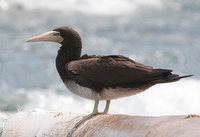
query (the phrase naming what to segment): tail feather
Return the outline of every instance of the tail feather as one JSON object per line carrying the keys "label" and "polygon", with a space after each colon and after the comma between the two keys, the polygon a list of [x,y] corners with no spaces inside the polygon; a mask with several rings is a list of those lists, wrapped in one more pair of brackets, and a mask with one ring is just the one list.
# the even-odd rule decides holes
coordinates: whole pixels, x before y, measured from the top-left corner
{"label": "tail feather", "polygon": [[179,79],[184,78],[190,77],[194,75],[186,75],[184,76],[179,76]]}
{"label": "tail feather", "polygon": [[180,76],[176,74],[171,74],[166,76],[165,76],[160,79],[154,81],[152,82],[159,83],[165,83],[174,82],[180,80],[180,79],[190,77],[194,75],[190,75]]}

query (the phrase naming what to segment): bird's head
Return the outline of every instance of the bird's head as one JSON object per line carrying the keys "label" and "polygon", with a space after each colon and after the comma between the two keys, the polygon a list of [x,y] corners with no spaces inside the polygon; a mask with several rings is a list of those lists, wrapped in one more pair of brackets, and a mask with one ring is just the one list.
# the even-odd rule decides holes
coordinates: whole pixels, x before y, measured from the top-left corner
{"label": "bird's head", "polygon": [[69,27],[61,27],[57,28],[53,30],[42,34],[31,38],[28,40],[26,41],[29,42],[42,42],[40,41],[54,42],[62,44],[62,45],[67,47],[71,46],[72,47],[76,47],[81,48],[81,39],[79,33],[73,29]]}

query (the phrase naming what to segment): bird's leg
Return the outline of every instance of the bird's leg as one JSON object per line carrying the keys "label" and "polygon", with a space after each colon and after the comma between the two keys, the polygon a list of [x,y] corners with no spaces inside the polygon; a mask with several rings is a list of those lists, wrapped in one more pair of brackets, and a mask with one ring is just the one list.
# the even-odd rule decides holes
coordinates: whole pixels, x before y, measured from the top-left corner
{"label": "bird's leg", "polygon": [[107,114],[109,110],[110,102],[110,100],[106,100],[106,105],[103,113]]}
{"label": "bird's leg", "polygon": [[95,102],[92,114],[98,114],[99,112],[98,111],[99,99],[96,99]]}

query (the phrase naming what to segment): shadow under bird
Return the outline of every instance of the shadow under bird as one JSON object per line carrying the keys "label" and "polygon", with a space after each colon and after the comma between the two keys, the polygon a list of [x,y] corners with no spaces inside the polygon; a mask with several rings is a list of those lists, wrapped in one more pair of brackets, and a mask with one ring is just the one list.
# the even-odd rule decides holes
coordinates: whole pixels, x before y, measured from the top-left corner
{"label": "shadow under bird", "polygon": [[61,44],[58,54],[56,58],[56,66],[59,74],[62,80],[68,89],[75,94],[84,98],[95,100],[95,102],[92,114],[98,114],[98,108],[99,100],[106,100],[106,105],[103,113],[108,113],[110,102],[110,100],[133,95],[142,92],[147,89],[156,84],[163,83],[174,82],[184,78],[192,76],[193,75],[180,76],[176,74],[172,74],[172,70],[164,69],[158,69],[138,63],[126,57],[119,55],[98,56],[94,56],[85,55],[81,56],[81,52],[82,46],[81,38],[78,32],[73,29],[69,27],[60,27],[53,30],[38,36],[31,38],[26,42],[36,42],[43,41],[56,42]]}

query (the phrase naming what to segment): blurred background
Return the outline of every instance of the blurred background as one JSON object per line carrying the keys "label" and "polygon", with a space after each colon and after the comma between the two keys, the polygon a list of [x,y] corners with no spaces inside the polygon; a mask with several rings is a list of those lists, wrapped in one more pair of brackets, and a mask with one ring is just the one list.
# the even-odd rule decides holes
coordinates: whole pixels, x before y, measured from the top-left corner
{"label": "blurred background", "polygon": [[57,72],[55,65],[55,59],[60,45],[53,43],[26,43],[25,41],[31,37],[61,26],[70,26],[76,29],[81,35],[83,43],[83,54],[94,54],[98,55],[121,54],[129,57],[139,62],[159,68],[164,68],[173,69],[175,73],[182,75],[192,74],[195,76],[174,83],[158,85],[138,95],[126,98],[115,100],[111,103],[110,113],[120,113],[134,115],[158,116],[163,115],[176,115],[196,113],[200,113],[200,71],[200,26],[200,1],[194,0],[116,0],[111,1],[103,0],[99,1],[91,0],[61,0],[57,1],[53,0],[0,0],[0,117],[4,118],[19,111],[60,111],[68,113],[91,113],[93,106],[93,101],[88,100],[75,96],[66,89]]}

